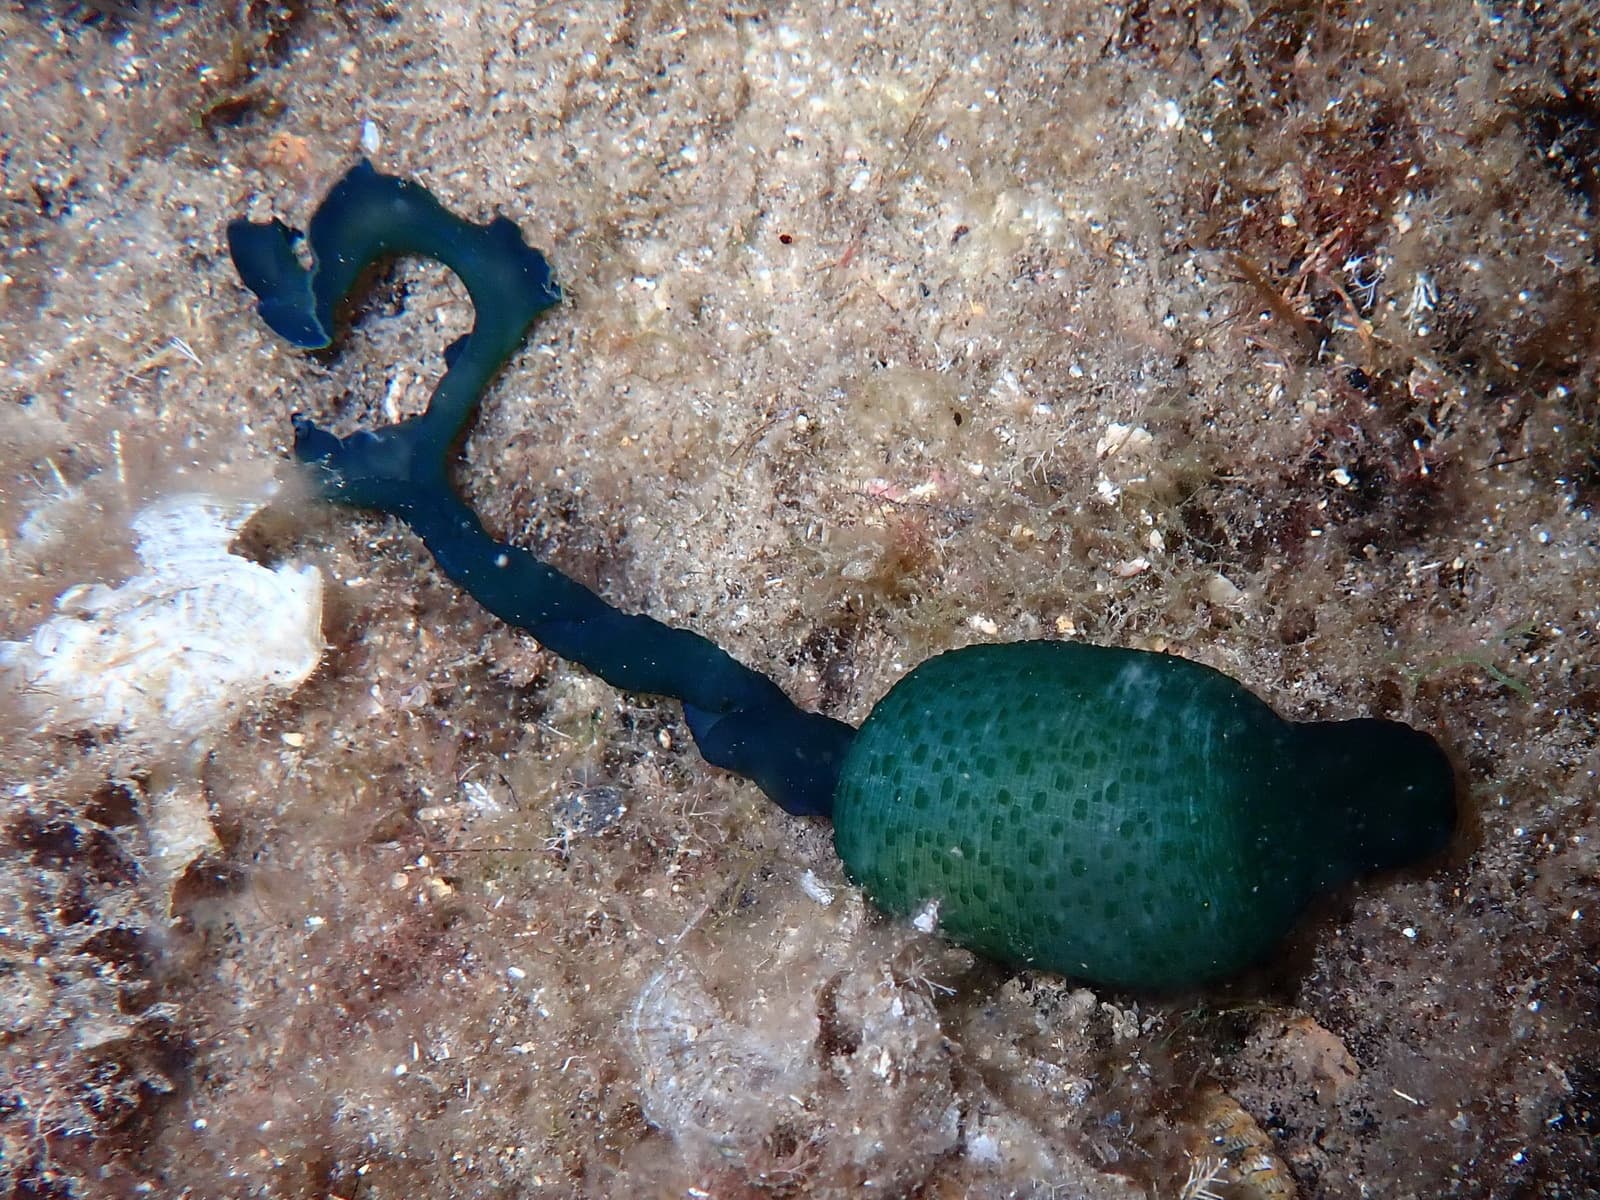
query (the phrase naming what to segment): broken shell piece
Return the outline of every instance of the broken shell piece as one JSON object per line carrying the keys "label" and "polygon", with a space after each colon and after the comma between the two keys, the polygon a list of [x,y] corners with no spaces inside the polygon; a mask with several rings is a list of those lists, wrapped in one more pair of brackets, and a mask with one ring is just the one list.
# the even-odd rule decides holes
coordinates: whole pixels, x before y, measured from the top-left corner
{"label": "broken shell piece", "polygon": [[0,663],[41,725],[61,732],[86,727],[119,729],[127,739],[148,744],[195,741],[274,689],[292,691],[312,673],[321,655],[322,578],[313,566],[267,568],[229,551],[229,544],[265,500],[192,493],[166,497],[145,508],[131,522],[143,571],[115,588],[97,583],[72,586],[57,599],[57,612],[22,642],[0,642]]}
{"label": "broken shell piece", "polygon": [[196,859],[220,849],[198,770],[210,740],[241,711],[274,690],[293,691],[314,671],[321,654],[322,575],[312,566],[268,568],[228,551],[233,538],[267,498],[190,493],[164,497],[141,511],[131,522],[143,571],[116,587],[91,582],[70,587],[56,601],[57,612],[22,642],[0,642],[0,681],[9,684],[40,729],[63,734],[86,728],[117,730],[130,757],[150,767],[151,781],[142,805],[150,847],[149,873],[170,906],[174,886]]}
{"label": "broken shell piece", "polygon": [[1107,426],[1106,431],[1096,442],[1096,456],[1103,459],[1122,455],[1135,456],[1148,449],[1153,443],[1153,435],[1143,427],[1112,422]]}
{"label": "broken shell piece", "polygon": [[1211,603],[1220,607],[1232,609],[1242,607],[1246,599],[1245,592],[1220,573],[1211,576],[1204,584],[1205,597]]}
{"label": "broken shell piece", "polygon": [[166,786],[156,788],[147,794],[145,806],[147,831],[150,840],[151,858],[148,865],[152,878],[170,905],[172,891],[190,865],[201,856],[220,853],[221,845],[213,826],[202,786],[195,777],[175,777]]}
{"label": "broken shell piece", "polygon": [[815,1014],[796,1006],[763,1007],[739,1014],[717,1001],[698,972],[682,964],[669,963],[648,980],[635,1001],[629,1026],[633,1052],[640,1070],[640,1108],[647,1122],[678,1140],[688,1138],[728,1148],[759,1141],[777,1125],[789,1104],[814,1086],[818,1066],[811,1052],[818,1032]]}
{"label": "broken shell piece", "polygon": [[1270,1137],[1253,1117],[1226,1091],[1214,1086],[1202,1090],[1190,1114],[1197,1123],[1187,1140],[1187,1147],[1193,1159],[1212,1164],[1211,1178],[1230,1187],[1229,1195],[1245,1200],[1295,1200],[1297,1189],[1292,1174],[1279,1156]]}

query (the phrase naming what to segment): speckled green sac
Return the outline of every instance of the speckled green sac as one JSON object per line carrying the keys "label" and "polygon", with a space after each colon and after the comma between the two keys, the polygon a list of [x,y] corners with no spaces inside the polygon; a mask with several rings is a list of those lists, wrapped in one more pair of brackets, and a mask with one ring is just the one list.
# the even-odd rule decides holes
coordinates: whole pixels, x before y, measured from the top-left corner
{"label": "speckled green sac", "polygon": [[1048,969],[1096,983],[1142,990],[1176,990],[1225,977],[1264,958],[1314,897],[1369,871],[1412,863],[1444,848],[1455,824],[1454,774],[1430,736],[1390,720],[1290,723],[1228,676],[1180,657],[1067,642],[1031,642],[969,647],[928,660],[900,681],[870,713],[846,756],[834,808],[836,846],[851,876],[887,911],[908,916],[935,904],[939,929],[955,941],[1005,962]]}

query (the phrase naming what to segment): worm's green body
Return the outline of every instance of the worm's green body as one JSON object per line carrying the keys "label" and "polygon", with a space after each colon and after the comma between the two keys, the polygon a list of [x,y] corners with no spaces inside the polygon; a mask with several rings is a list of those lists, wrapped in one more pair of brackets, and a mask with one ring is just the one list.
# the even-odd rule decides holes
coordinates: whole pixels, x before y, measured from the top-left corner
{"label": "worm's green body", "polygon": [[1453,824],[1453,777],[1432,739],[1391,721],[1291,724],[1227,675],[1178,657],[1077,643],[1034,642],[970,647],[929,660],[900,681],[874,708],[847,753],[833,812],[836,846],[848,870],[882,908],[906,915],[937,903],[937,923],[953,940],[1000,959],[1130,988],[1175,988],[1225,976],[1263,957],[1317,893],[1373,868],[1404,863],[1442,846]]}

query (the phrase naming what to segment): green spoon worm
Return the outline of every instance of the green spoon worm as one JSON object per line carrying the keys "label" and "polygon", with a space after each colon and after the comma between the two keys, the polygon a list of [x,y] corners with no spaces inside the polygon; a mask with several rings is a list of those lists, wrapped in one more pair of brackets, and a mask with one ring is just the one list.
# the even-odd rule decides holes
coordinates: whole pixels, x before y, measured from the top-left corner
{"label": "green spoon worm", "polygon": [[462,279],[474,304],[474,328],[446,352],[447,368],[422,416],[341,439],[295,414],[295,456],[311,468],[314,486],[331,501],[393,513],[420,535],[442,570],[493,613],[620,688],[677,697],[703,756],[714,764],[747,776],[790,813],[826,815],[844,748],[855,731],[840,721],[797,709],[771,680],[736,661],[703,637],[612,608],[593,592],[522,549],[494,541],[447,481],[450,458],[484,391],[538,314],[560,300],[543,255],[526,246],[517,227],[502,217],[480,227],[448,213],[422,186],[377,172],[363,160],[335,185],[313,216],[308,236],[315,266],[307,272],[294,253],[299,234],[276,220],[263,225],[234,220],[227,229],[230,252],[241,279],[259,297],[258,312],[269,326],[295,345],[314,350],[332,343],[334,311],[368,265],[389,255],[412,254],[441,261]]}
{"label": "green spoon worm", "polygon": [[310,269],[295,254],[296,233],[280,222],[229,224],[229,253],[269,327],[304,349],[332,344],[335,312],[370,262],[406,253],[439,260],[463,280],[475,307],[474,329],[446,352],[447,367],[423,416],[339,438],[295,414],[295,452],[326,499],[394,514],[417,531],[441,568],[489,610],[620,688],[676,697],[704,758],[747,777],[790,813],[833,817],[836,845],[848,872],[881,907],[898,914],[934,913],[945,934],[989,956],[1127,988],[1174,989],[1222,978],[1264,958],[1314,897],[1371,871],[1415,862],[1443,849],[1455,827],[1455,781],[1447,758],[1429,735],[1383,720],[1301,724],[1284,721],[1233,679],[1182,658],[1078,643],[1032,642],[970,647],[931,659],[902,679],[874,708],[861,729],[797,708],[774,683],[696,634],[622,612],[525,550],[494,540],[448,482],[448,466],[485,390],[541,312],[560,300],[546,261],[505,217],[479,226],[448,213],[422,186],[378,173],[363,161],[336,184],[310,220]]}
{"label": "green spoon worm", "polygon": [[928,660],[900,681],[873,709],[847,755],[833,813],[836,846],[854,878],[885,908],[905,914],[936,903],[939,926],[955,940],[997,958],[1127,987],[1166,989],[1224,977],[1263,958],[1315,896],[1372,870],[1411,863],[1442,849],[1454,824],[1453,771],[1432,738],[1400,723],[1376,720],[1288,723],[1232,678],[1176,656],[1066,642],[1029,642],[970,647]]}

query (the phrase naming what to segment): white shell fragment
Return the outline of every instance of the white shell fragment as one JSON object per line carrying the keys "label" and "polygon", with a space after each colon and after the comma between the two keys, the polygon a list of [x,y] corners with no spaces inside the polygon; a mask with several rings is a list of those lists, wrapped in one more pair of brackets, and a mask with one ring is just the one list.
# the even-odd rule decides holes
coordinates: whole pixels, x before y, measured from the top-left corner
{"label": "white shell fragment", "polygon": [[671,962],[652,977],[637,996],[629,1026],[634,1056],[640,1069],[640,1106],[646,1121],[675,1138],[699,1140],[728,1148],[759,1140],[770,1133],[796,1095],[806,1094],[815,1084],[817,1066],[812,1053],[818,1031],[814,1011],[760,1008],[737,1016],[717,1002],[696,970]]}
{"label": "white shell fragment", "polygon": [[93,727],[118,729],[124,738],[149,745],[195,742],[274,690],[294,690],[314,671],[321,654],[322,575],[310,565],[268,568],[229,552],[229,544],[265,499],[192,493],[168,496],[143,509],[131,522],[143,571],[117,587],[86,583],[69,588],[56,601],[57,612],[23,642],[0,642],[0,663],[43,727],[59,730]]}
{"label": "white shell fragment", "polygon": [[1211,576],[1205,583],[1204,591],[1207,600],[1220,607],[1234,609],[1241,608],[1247,599],[1246,593],[1225,576],[1219,573]]}
{"label": "white shell fragment", "polygon": [[1142,454],[1152,446],[1154,437],[1145,427],[1113,422],[1108,424],[1105,433],[1097,439],[1096,454],[1100,459],[1113,458],[1121,455],[1136,456]]}

